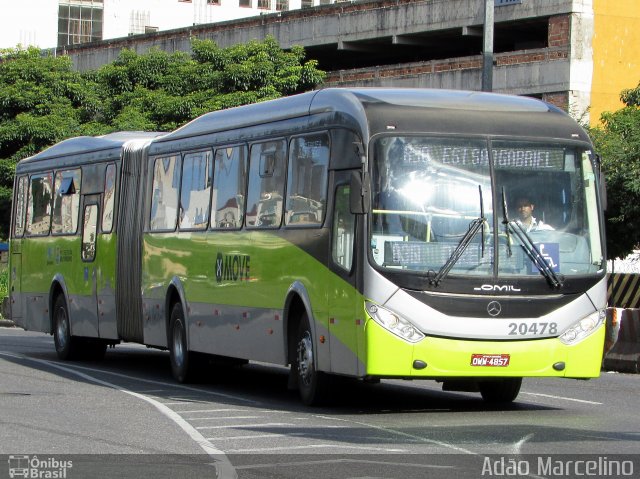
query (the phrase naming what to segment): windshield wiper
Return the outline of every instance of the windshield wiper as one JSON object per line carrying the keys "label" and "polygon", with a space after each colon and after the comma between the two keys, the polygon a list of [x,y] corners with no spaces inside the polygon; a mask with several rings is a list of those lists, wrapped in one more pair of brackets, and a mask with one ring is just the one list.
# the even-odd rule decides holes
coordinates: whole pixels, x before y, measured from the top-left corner
{"label": "windshield wiper", "polygon": [[552,287],[559,288],[563,286],[562,282],[544,258],[531,238],[519,222],[513,220],[509,220],[507,212],[507,208],[505,192],[504,188],[502,189],[503,218],[502,222],[505,226],[507,243],[507,255],[509,258],[512,254],[510,236],[510,230],[513,229],[514,234],[519,240],[523,248],[533,263],[548,281]]}
{"label": "windshield wiper", "polygon": [[446,262],[434,277],[430,279],[430,284],[438,286],[450,271],[463,254],[479,230],[482,229],[482,243],[481,247],[482,257],[484,257],[485,249],[484,243],[485,241],[485,225],[486,221],[484,211],[482,192],[481,185],[478,185],[479,189],[480,205],[480,217],[473,220],[469,225],[469,229],[462,238],[453,252]]}

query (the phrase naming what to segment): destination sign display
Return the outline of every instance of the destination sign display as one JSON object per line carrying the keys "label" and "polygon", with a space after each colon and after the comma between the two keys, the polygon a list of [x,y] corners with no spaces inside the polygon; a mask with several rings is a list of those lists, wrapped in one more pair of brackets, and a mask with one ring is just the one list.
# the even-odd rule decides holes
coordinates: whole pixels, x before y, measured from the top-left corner
{"label": "destination sign display", "polygon": [[[436,162],[444,165],[468,169],[489,169],[489,149],[472,146],[454,146],[433,144],[429,145],[419,145],[411,144],[405,149],[404,164],[428,163],[432,165]],[[496,148],[492,149],[494,167],[501,169],[552,170],[564,170],[564,150],[557,148],[539,148],[526,145],[519,148]]]}

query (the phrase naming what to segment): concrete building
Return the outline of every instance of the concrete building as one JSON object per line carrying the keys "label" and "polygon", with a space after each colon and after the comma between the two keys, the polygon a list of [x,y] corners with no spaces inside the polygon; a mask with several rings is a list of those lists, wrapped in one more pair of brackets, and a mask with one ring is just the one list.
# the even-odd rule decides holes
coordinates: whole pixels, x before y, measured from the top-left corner
{"label": "concrete building", "polygon": [[131,35],[236,19],[330,3],[337,0],[126,0],[22,0],[18,2],[3,0],[0,10],[0,48],[12,48],[18,45],[51,48],[93,41],[106,40]]}
{"label": "concrete building", "polygon": [[[363,0],[322,5],[314,8],[296,9],[242,19],[195,25],[91,43],[57,48],[57,54],[70,54],[78,70],[94,69],[115,59],[124,47],[142,53],[155,46],[167,51],[190,51],[190,37],[214,40],[221,48],[273,35],[285,49],[297,44],[305,47],[308,57],[318,59],[321,68],[328,72],[326,85],[373,86],[405,86],[479,90],[481,86],[482,36],[485,0]],[[601,112],[620,108],[619,94],[622,89],[636,87],[640,79],[640,59],[636,53],[640,48],[640,2],[636,0],[495,0],[493,91],[534,96],[562,107],[584,121],[598,122]]]}

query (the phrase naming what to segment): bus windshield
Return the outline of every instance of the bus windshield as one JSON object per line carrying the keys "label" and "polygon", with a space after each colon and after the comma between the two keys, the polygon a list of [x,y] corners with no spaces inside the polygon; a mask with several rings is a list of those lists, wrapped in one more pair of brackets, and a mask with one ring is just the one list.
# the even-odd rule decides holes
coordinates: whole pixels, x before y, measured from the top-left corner
{"label": "bus windshield", "polygon": [[596,191],[596,178],[592,165],[590,150],[570,145],[524,141],[489,141],[482,139],[440,138],[413,136],[386,136],[376,139],[373,145],[372,180],[371,256],[378,267],[443,276],[443,270],[452,275],[529,276],[543,274],[548,277],[589,274],[601,271],[603,258]]}

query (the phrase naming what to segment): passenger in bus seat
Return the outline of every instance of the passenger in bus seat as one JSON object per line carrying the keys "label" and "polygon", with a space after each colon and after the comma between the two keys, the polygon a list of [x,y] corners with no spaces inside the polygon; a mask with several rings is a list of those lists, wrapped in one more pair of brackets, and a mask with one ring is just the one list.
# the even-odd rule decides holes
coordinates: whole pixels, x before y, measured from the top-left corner
{"label": "passenger in bus seat", "polygon": [[554,228],[533,216],[535,205],[528,196],[520,196],[516,204],[519,218],[517,221],[525,230],[526,232],[535,231],[554,230]]}

